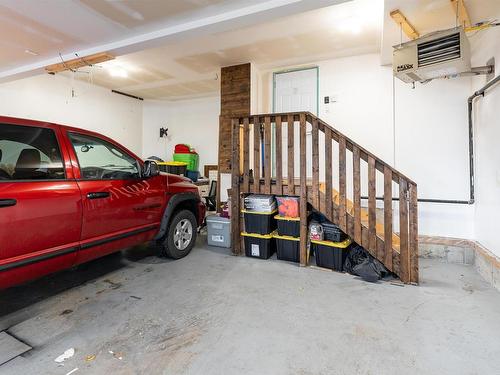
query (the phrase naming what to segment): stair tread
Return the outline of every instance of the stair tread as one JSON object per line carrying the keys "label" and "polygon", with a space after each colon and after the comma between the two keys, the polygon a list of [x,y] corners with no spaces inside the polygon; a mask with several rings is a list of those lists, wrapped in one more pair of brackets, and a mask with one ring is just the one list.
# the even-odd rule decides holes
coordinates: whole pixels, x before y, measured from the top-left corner
{"label": "stair tread", "polygon": [[[383,241],[385,232],[384,225],[381,221],[377,219],[376,222],[376,233],[377,237]],[[368,229],[369,225],[368,214],[368,210],[362,207],[361,210],[361,223],[364,227]],[[400,251],[400,238],[397,234],[393,232],[392,239],[392,246],[395,251],[399,253]],[[354,203],[350,200],[346,198],[346,210],[349,215],[354,216]],[[332,200],[338,207],[339,203],[339,192],[332,188]],[[319,185],[320,193],[324,194],[326,189],[325,188],[325,183],[320,181]],[[295,177],[294,181],[296,188],[300,188],[300,180]],[[311,187],[312,185],[312,179],[308,178],[306,181],[306,186]],[[283,178],[283,186],[288,186],[288,180]]]}
{"label": "stair tread", "polygon": [[[384,235],[385,233],[384,224],[377,219],[376,222],[376,235],[383,241],[385,237]],[[361,223],[364,227],[369,228],[368,210],[361,207]],[[392,248],[398,252],[400,251],[400,239],[397,234],[393,233],[392,238]],[[350,200],[346,198],[346,211],[352,216],[354,216],[354,203]],[[339,192],[332,188],[332,201],[337,205],[339,205]],[[324,194],[326,189],[324,183],[320,183],[320,192]]]}

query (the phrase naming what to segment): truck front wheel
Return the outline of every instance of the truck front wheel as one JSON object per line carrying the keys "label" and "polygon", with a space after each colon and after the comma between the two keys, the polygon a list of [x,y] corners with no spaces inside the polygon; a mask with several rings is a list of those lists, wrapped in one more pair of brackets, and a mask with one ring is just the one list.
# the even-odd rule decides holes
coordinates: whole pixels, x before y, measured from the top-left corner
{"label": "truck front wheel", "polygon": [[175,213],[170,223],[167,234],[162,245],[162,255],[175,259],[179,259],[188,255],[194,246],[197,234],[197,222],[193,213],[188,210],[182,210]]}

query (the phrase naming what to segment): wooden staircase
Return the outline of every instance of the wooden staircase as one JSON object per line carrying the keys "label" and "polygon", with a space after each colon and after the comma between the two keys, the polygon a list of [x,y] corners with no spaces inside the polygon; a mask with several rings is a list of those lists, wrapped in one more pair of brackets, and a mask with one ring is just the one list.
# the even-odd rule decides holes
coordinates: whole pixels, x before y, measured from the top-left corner
{"label": "wooden staircase", "polygon": [[[417,184],[309,112],[270,114],[232,119],[232,193],[232,231],[233,254],[242,254],[243,244],[240,234],[242,226],[241,209],[243,196],[250,193],[300,196],[301,232],[300,265],[308,265],[307,252],[307,211],[312,208],[322,213],[399,277],[404,283],[418,283],[418,241]],[[275,175],[272,174],[272,159],[276,160]],[[320,169],[320,150],[325,162]],[[295,159],[299,160],[299,170],[295,171]],[[285,179],[283,167],[284,159],[287,165]],[[299,137],[297,151],[295,142],[296,132]],[[338,173],[333,174],[335,161]],[[275,148],[271,147],[273,136],[275,140]],[[392,228],[399,228],[397,235]],[[377,197],[377,189],[383,194]],[[393,206],[396,201],[397,215]],[[368,204],[363,208],[362,201]],[[366,197],[361,196],[366,191]]]}

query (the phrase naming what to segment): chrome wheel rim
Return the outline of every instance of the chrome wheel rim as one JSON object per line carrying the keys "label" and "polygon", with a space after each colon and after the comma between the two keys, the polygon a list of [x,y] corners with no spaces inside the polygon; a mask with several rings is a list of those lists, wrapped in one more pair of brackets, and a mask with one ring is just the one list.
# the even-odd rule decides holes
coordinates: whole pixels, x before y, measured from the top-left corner
{"label": "chrome wheel rim", "polygon": [[178,250],[184,250],[188,247],[191,242],[193,235],[193,228],[191,222],[186,219],[182,219],[176,226],[174,232],[174,244]]}

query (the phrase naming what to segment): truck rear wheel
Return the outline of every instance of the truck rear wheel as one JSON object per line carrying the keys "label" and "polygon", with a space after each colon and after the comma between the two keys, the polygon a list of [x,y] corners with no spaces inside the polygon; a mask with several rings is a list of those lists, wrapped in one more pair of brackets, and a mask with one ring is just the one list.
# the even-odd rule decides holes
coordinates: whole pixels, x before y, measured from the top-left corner
{"label": "truck rear wheel", "polygon": [[168,231],[162,245],[162,255],[175,259],[179,259],[188,255],[194,246],[197,234],[197,222],[193,213],[188,210],[182,210],[175,213],[169,225]]}

